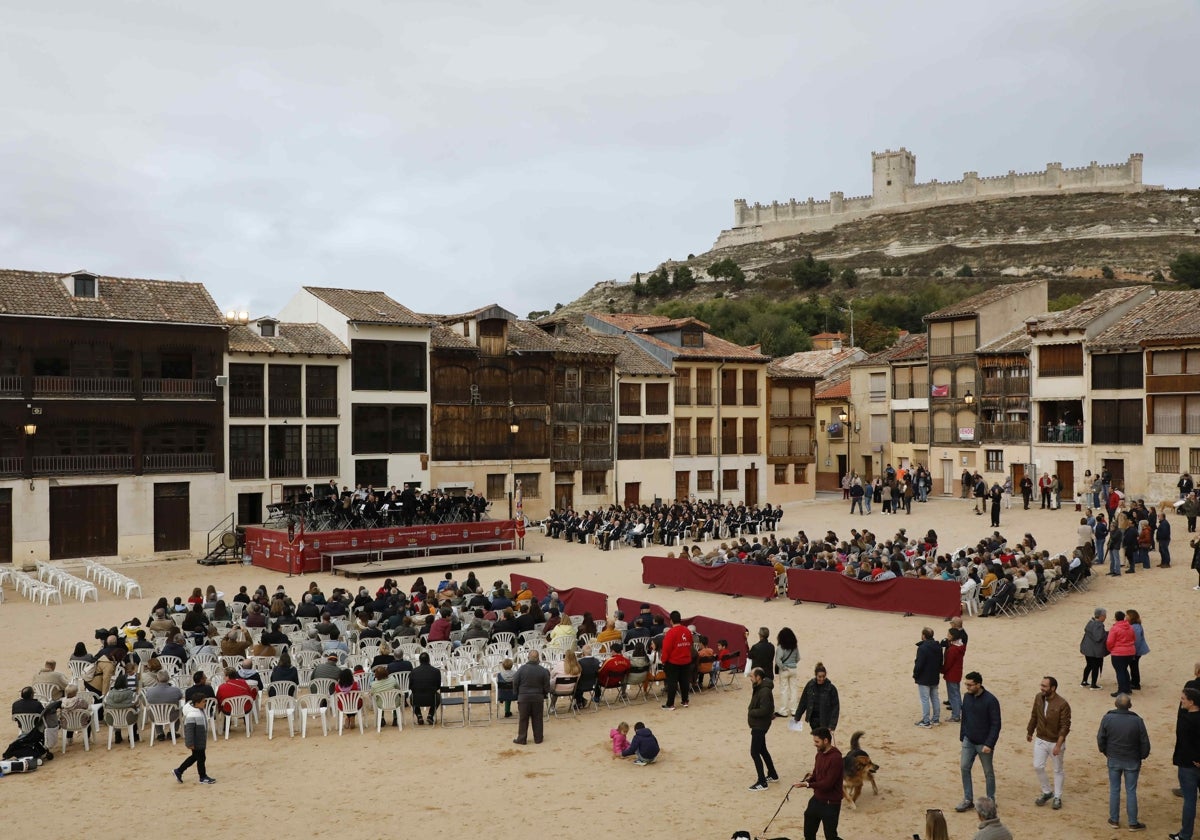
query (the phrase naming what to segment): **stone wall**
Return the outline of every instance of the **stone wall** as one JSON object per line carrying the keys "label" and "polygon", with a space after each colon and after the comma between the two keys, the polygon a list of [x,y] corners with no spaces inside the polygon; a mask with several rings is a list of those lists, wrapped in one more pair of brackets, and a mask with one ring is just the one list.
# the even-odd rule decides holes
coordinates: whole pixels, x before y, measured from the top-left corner
{"label": "stone wall", "polygon": [[1094,161],[1085,167],[1065,168],[1058,162],[1049,163],[1044,171],[1024,173],[1012,171],[1005,175],[981,177],[975,172],[966,172],[960,181],[915,183],[915,156],[905,149],[872,154],[873,195],[847,198],[842,192],[831,192],[829,200],[786,201],[752,205],[742,198],[734,201],[734,227],[721,232],[714,247],[719,248],[829,229],[838,224],[879,213],[898,212],[935,206],[1025,195],[1059,194],[1077,192],[1139,192],[1146,189],[1157,189],[1142,184],[1143,154],[1131,154],[1125,163],[1101,165]]}

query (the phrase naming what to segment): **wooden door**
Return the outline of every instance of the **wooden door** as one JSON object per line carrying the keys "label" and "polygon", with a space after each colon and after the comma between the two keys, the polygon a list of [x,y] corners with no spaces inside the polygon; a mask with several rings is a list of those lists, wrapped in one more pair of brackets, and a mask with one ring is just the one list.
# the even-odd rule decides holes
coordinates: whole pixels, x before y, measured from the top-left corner
{"label": "wooden door", "polygon": [[1124,472],[1124,459],[1103,459],[1103,467],[1110,472],[1111,486],[1119,489],[1124,490],[1125,479]]}
{"label": "wooden door", "polygon": [[84,557],[103,557],[116,555],[118,551],[118,513],[116,485],[64,487],[49,488],[50,560]]}
{"label": "wooden door", "polygon": [[190,503],[189,484],[185,482],[174,482],[170,483],[155,483],[154,488],[154,552],[186,550],[190,548]]}
{"label": "wooden door", "polygon": [[624,486],[624,494],[623,503],[626,507],[631,505],[636,506],[640,504],[640,482],[626,482]]}
{"label": "wooden door", "polygon": [[675,474],[675,501],[680,502],[688,500],[690,493],[690,471],[677,471]]}
{"label": "wooden door", "polygon": [[757,468],[746,468],[744,475],[744,499],[745,503],[748,507],[758,504],[758,472]]}
{"label": "wooden door", "polygon": [[0,563],[11,563],[13,559],[12,501],[12,489],[0,489]]}
{"label": "wooden door", "polygon": [[1055,474],[1059,477],[1061,489],[1060,496],[1061,499],[1073,499],[1075,495],[1075,485],[1073,472],[1074,468],[1073,461],[1056,461]]}
{"label": "wooden door", "polygon": [[573,484],[555,484],[555,508],[560,511],[569,510],[573,509]]}
{"label": "wooden door", "polygon": [[953,459],[943,459],[940,461],[941,467],[941,479],[942,487],[941,491],[943,495],[949,495],[954,494],[956,485],[955,468]]}
{"label": "wooden door", "polygon": [[1025,464],[1010,464],[1010,468],[1012,479],[1012,483],[1014,496],[1021,496],[1020,485],[1025,476]]}

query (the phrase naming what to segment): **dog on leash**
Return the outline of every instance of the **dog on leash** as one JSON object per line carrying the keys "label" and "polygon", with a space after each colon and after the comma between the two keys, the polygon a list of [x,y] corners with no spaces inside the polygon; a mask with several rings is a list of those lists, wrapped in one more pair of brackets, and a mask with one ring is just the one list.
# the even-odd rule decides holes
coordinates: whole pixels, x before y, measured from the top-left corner
{"label": "dog on leash", "polygon": [[857,730],[851,737],[851,749],[843,756],[844,766],[844,796],[852,808],[856,810],[856,801],[861,794],[866,782],[870,782],[874,795],[879,794],[874,774],[881,768],[871,760],[868,753],[860,748],[860,739],[866,732]]}

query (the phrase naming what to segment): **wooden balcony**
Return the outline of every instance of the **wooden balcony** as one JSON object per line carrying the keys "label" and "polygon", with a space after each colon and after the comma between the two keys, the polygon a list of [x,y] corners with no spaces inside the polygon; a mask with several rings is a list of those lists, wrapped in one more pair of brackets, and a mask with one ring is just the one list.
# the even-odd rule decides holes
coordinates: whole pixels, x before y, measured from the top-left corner
{"label": "wooden balcony", "polygon": [[272,478],[298,478],[303,476],[302,467],[303,463],[301,459],[297,458],[292,458],[276,459],[274,458],[269,460],[269,476]]}
{"label": "wooden balcony", "polygon": [[1029,426],[1027,422],[1014,422],[980,422],[978,426],[980,440],[984,442],[1000,441],[1017,442],[1029,441]]}
{"label": "wooden balcony", "polygon": [[15,375],[0,376],[0,397],[21,397],[23,394],[23,377]]}
{"label": "wooden balcony", "polygon": [[143,398],[150,399],[188,400],[196,399],[203,400],[215,399],[217,391],[214,379],[147,378],[141,381]]}
{"label": "wooden balcony", "polygon": [[[306,473],[310,478],[317,477],[335,477],[339,475],[339,459],[335,457],[329,458],[317,458],[309,457],[306,461]],[[453,458],[447,458],[448,461]]]}
{"label": "wooden balcony", "polygon": [[928,354],[930,358],[964,355],[972,355],[976,349],[975,339],[971,337],[956,337],[954,338],[942,338],[930,339],[928,343]]}
{"label": "wooden balcony", "polygon": [[198,453],[177,453],[147,454],[143,456],[143,473],[174,473],[213,472],[217,470],[217,463],[216,454],[209,452]]}
{"label": "wooden balcony", "polygon": [[107,455],[69,455],[35,456],[33,460],[33,473],[38,476],[97,474],[133,474],[133,454],[109,454]]}
{"label": "wooden balcony", "polygon": [[1029,377],[984,377],[980,384],[981,394],[987,396],[1028,396],[1029,390]]}
{"label": "wooden balcony", "polygon": [[7,477],[19,476],[23,474],[24,459],[18,455],[11,457],[0,457],[0,476]]}
{"label": "wooden balcony", "polygon": [[311,417],[338,417],[338,412],[337,397],[308,397],[306,400],[306,416]]}
{"label": "wooden balcony", "polygon": [[230,479],[234,480],[241,479],[264,479],[264,463],[262,458],[230,458]]}
{"label": "wooden balcony", "polygon": [[229,407],[230,405],[229,413],[231,417],[262,417],[264,413],[264,401],[262,397],[235,397],[230,398]]}
{"label": "wooden balcony", "polygon": [[269,416],[274,417],[297,417],[301,416],[301,399],[298,397],[273,397],[268,400],[268,406]]}
{"label": "wooden balcony", "polygon": [[51,376],[33,376],[33,392],[35,397],[59,397],[82,398],[98,397],[109,398],[133,398],[133,382],[132,378]]}
{"label": "wooden balcony", "polygon": [[792,402],[782,401],[771,403],[769,409],[771,418],[811,418],[813,414],[812,402],[804,402],[794,401]]}
{"label": "wooden balcony", "polygon": [[775,458],[792,458],[799,457],[810,458],[814,456],[813,441],[771,441],[768,456]]}

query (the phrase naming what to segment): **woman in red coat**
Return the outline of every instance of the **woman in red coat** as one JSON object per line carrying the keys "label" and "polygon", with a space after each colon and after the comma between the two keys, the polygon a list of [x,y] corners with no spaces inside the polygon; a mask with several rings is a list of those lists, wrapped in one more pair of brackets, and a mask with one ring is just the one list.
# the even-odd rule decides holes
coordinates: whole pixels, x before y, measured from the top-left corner
{"label": "woman in red coat", "polygon": [[1131,690],[1129,668],[1136,655],[1136,642],[1134,630],[1128,621],[1124,612],[1118,611],[1115,615],[1115,621],[1108,634],[1106,644],[1118,681],[1117,691],[1111,694],[1114,698],[1119,694],[1129,694]]}

